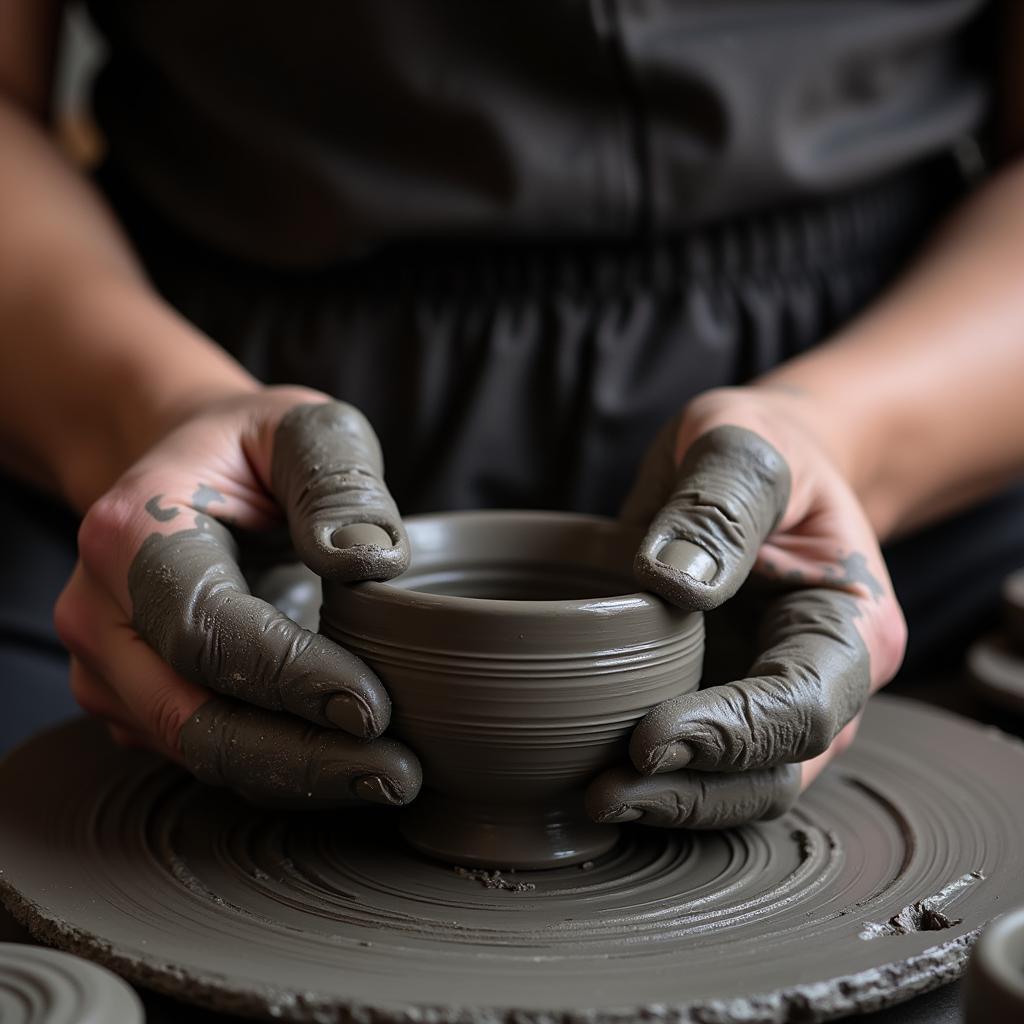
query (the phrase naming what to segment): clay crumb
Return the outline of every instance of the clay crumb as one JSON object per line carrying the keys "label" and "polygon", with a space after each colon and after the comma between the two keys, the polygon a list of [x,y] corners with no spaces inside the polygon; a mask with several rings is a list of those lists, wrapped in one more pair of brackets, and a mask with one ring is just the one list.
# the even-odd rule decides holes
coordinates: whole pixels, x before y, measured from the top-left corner
{"label": "clay crumb", "polygon": [[904,935],[927,931],[939,931],[954,927],[961,923],[962,919],[949,917],[941,911],[929,906],[922,901],[904,908],[884,923],[868,923],[861,934],[861,938],[870,939],[886,936]]}
{"label": "clay crumb", "polygon": [[579,869],[583,871],[591,871],[594,867],[594,862],[588,859],[579,865]]}
{"label": "clay crumb", "polygon": [[809,858],[814,851],[814,841],[811,835],[806,831],[802,829],[798,829],[790,832],[790,838],[797,844],[798,850],[798,855],[802,861]]}
{"label": "clay crumb", "polygon": [[516,893],[530,892],[536,889],[535,884],[506,878],[499,870],[488,871],[482,869],[470,870],[456,865],[453,870],[458,877],[471,881],[478,881],[485,889],[500,890]]}
{"label": "clay crumb", "polygon": [[945,930],[959,925],[963,919],[949,917],[939,907],[965,889],[985,879],[982,871],[973,871],[954,880],[937,893],[907,906],[884,922],[867,922],[860,934],[861,939],[869,940],[885,936],[905,935],[920,932]]}

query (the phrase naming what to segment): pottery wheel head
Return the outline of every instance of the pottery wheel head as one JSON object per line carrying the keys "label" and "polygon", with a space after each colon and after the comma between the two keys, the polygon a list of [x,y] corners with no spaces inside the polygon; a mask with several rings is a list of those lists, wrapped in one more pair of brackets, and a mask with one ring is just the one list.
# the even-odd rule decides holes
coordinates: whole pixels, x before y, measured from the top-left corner
{"label": "pottery wheel head", "polygon": [[463,870],[419,856],[396,840],[394,818],[380,811],[351,818],[264,814],[222,792],[205,789],[148,754],[114,749],[99,726],[81,722],[41,735],[0,766],[0,889],[10,907],[46,941],[72,947],[149,986],[220,1009],[301,1021],[404,1021],[416,1017],[525,1024],[580,1018],[599,1024],[652,1015],[727,1022],[823,1020],[899,1000],[958,976],[979,930],[1019,893],[1024,860],[1024,789],[997,782],[1024,777],[1024,747],[993,732],[909,702],[883,697],[871,701],[858,742],[782,819],[722,833],[684,833],[632,827],[613,850],[592,864],[508,875]]}

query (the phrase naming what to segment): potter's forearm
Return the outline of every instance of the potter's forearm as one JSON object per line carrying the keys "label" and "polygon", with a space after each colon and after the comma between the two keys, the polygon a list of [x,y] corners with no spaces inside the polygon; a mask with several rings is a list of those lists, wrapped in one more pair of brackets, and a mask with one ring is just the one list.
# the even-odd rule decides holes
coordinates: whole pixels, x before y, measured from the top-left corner
{"label": "potter's forearm", "polygon": [[126,238],[96,191],[61,156],[38,123],[14,102],[0,95],[0,330],[0,459],[5,467],[57,492],[81,509],[89,504],[163,431],[198,402],[257,386],[243,370],[164,303],[148,284]]}
{"label": "potter's forearm", "polygon": [[770,374],[758,385],[778,387],[793,395],[792,403],[843,468],[882,538],[903,532],[985,497],[1024,471],[1024,289],[1021,285],[1024,262],[1024,165],[1018,163],[1004,171],[954,214],[906,275],[886,295],[827,344]]}

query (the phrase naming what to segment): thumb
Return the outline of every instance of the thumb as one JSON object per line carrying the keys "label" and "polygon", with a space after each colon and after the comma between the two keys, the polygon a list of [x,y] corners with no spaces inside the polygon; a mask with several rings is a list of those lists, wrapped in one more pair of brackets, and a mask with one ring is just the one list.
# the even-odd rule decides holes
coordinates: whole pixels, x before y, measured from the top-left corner
{"label": "thumb", "polygon": [[383,481],[383,460],[379,442],[364,414],[344,402],[326,402],[296,406],[283,417],[274,435],[271,465],[271,488],[286,512],[292,541],[300,558],[321,577],[345,581],[392,578],[407,569],[410,546],[396,505]]}
{"label": "thumb", "polygon": [[784,514],[790,491],[790,473],[784,458],[774,447],[754,432],[737,426],[719,426],[698,437],[683,456],[671,492],[651,522],[634,561],[634,573],[644,586],[684,609],[708,610],[718,606],[734,595],[749,574],[760,547]]}

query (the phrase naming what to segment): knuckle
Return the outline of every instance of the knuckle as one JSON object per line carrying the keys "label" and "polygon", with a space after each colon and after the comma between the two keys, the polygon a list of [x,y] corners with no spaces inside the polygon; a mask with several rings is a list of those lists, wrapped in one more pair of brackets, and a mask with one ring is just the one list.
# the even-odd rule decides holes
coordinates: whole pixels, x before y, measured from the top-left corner
{"label": "knuckle", "polygon": [[78,645],[79,622],[73,589],[73,585],[67,585],[59,595],[53,610],[53,621],[56,632],[63,645],[74,653]]}
{"label": "knuckle", "polygon": [[54,627],[61,642],[72,653],[87,659],[92,654],[95,644],[96,631],[91,621],[91,612],[89,603],[81,598],[76,585],[73,580],[60,594],[54,607],[53,616]]}
{"label": "knuckle", "polygon": [[802,743],[798,746],[801,757],[813,757],[825,752],[831,745],[837,734],[839,727],[834,711],[823,699],[815,698],[806,702],[802,717]]}
{"label": "knuckle", "polygon": [[69,687],[72,697],[83,712],[94,717],[104,717],[106,709],[105,704],[97,693],[95,687],[84,673],[80,671],[79,667],[73,662],[69,679]]}
{"label": "knuckle", "polygon": [[844,728],[836,736],[831,746],[833,754],[837,756],[849,749],[853,742],[855,734],[854,730],[849,728]]}
{"label": "knuckle", "polygon": [[891,614],[886,615],[878,631],[876,658],[878,663],[876,673],[882,682],[888,682],[896,673],[905,655],[908,637],[908,628],[902,610],[893,602],[894,606]]}
{"label": "knuckle", "polygon": [[141,635],[161,656],[172,667],[187,678],[197,682],[202,676],[203,659],[197,654],[197,637],[191,621],[181,616],[173,616],[162,621],[159,629],[155,629],[148,616],[136,616],[136,624]]}
{"label": "knuckle", "polygon": [[89,508],[78,531],[78,547],[83,563],[91,568],[109,564],[112,554],[122,542],[131,520],[131,513],[127,502],[111,491],[99,499]]}
{"label": "knuckle", "polygon": [[164,749],[177,752],[181,731],[188,717],[181,704],[175,688],[168,686],[162,686],[149,695],[145,711],[145,720],[151,733]]}
{"label": "knuckle", "polygon": [[[247,700],[275,710],[308,698],[317,702],[329,680],[312,671],[316,659],[306,656],[316,636],[297,626],[291,619],[260,599],[229,590],[207,604],[205,628],[182,631],[177,641],[179,653],[188,652],[197,676],[202,676],[221,693],[242,696]],[[237,636],[246,636],[251,641],[244,646],[234,642]]]}

